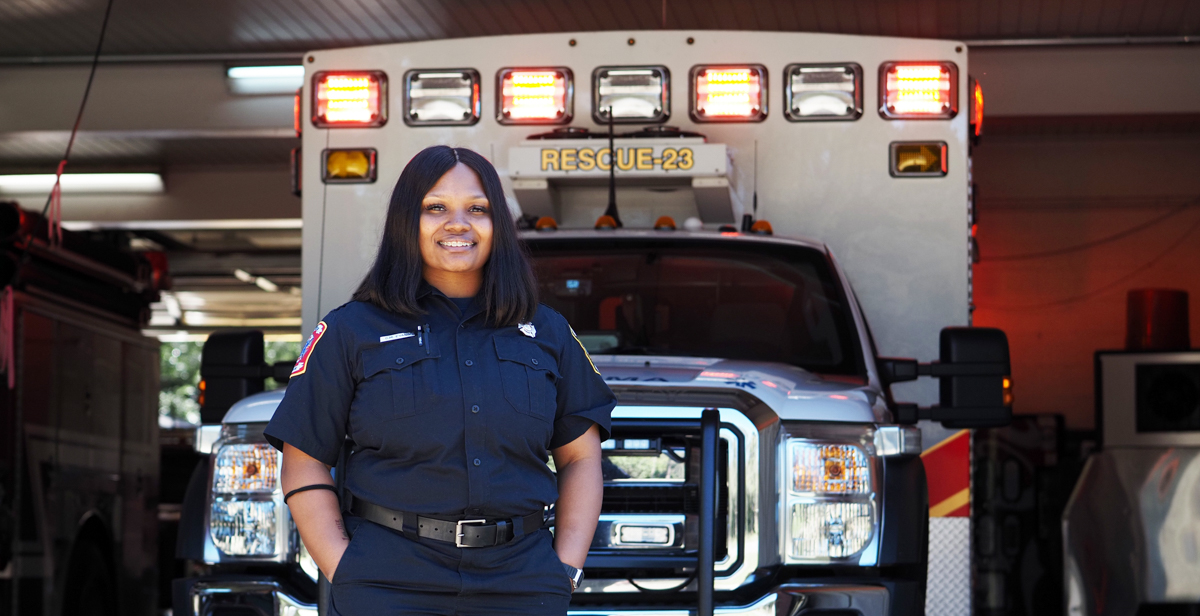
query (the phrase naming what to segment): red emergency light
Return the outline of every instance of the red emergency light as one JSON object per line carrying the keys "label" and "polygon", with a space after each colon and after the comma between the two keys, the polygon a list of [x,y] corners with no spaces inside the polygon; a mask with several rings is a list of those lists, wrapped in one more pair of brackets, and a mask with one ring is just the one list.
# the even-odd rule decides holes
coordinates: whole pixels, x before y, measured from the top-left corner
{"label": "red emergency light", "polygon": [[387,121],[387,102],[386,98],[387,82],[386,74],[381,71],[361,71],[357,72],[318,72],[313,79],[313,124],[319,128],[352,127],[382,127]]}
{"label": "red emergency light", "polygon": [[888,62],[880,66],[880,115],[886,119],[952,119],[957,113],[957,66],[951,62],[929,63],[905,62]]}
{"label": "red emergency light", "polygon": [[761,65],[727,66],[695,66],[691,71],[691,116],[694,122],[758,122],[764,120],[767,114],[767,70]]}
{"label": "red emergency light", "polygon": [[969,114],[972,133],[975,138],[981,137],[984,117],[984,98],[981,86],[978,81],[973,78],[970,80],[972,95]]}
{"label": "red emergency light", "polygon": [[497,75],[497,121],[502,124],[565,124],[571,121],[573,114],[573,75],[568,67],[532,69],[501,69]]}

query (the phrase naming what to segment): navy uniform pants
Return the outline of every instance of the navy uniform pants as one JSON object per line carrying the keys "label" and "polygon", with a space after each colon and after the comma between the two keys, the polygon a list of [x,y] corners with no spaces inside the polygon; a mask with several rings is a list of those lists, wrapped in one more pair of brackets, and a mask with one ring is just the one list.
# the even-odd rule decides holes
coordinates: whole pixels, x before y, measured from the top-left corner
{"label": "navy uniform pants", "polygon": [[550,531],[543,529],[500,546],[481,548],[457,548],[451,544],[418,537],[407,537],[399,532],[347,514],[345,522],[351,541],[331,580],[331,613],[343,616],[561,616],[565,615],[571,594],[570,583],[554,550]]}

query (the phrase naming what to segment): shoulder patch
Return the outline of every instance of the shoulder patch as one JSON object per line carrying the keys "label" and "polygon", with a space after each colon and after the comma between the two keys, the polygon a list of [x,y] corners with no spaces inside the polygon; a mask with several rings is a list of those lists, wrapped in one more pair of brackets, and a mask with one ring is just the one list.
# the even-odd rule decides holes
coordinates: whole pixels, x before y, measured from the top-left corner
{"label": "shoulder patch", "polygon": [[572,336],[579,345],[583,351],[585,356],[589,362],[589,363],[596,374],[601,374],[596,367],[589,354],[586,348],[580,340],[570,325],[567,326]]}
{"label": "shoulder patch", "polygon": [[306,342],[296,363],[289,377],[295,377],[304,374],[306,371],[309,358],[313,350],[328,328],[327,324],[323,321],[320,321]]}

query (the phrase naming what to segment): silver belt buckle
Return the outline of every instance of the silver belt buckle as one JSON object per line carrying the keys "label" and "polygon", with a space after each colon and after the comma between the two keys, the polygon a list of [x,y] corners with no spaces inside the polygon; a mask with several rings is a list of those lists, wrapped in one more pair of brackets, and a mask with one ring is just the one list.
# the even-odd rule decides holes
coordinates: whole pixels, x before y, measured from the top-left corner
{"label": "silver belt buckle", "polygon": [[473,519],[471,520],[461,520],[456,522],[455,535],[455,543],[456,547],[461,548],[471,547],[463,544],[462,539],[465,535],[463,531],[463,525],[468,524],[481,524],[487,521],[484,519]]}

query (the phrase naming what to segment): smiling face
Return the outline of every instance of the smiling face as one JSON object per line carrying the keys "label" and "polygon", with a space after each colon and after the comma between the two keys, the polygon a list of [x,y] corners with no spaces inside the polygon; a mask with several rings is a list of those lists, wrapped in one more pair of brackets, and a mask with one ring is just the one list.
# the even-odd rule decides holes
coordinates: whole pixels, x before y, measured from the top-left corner
{"label": "smiling face", "polygon": [[420,222],[420,246],[425,280],[450,297],[470,297],[476,294],[482,282],[483,269],[491,254],[493,231],[491,206],[485,194],[481,181],[474,171],[460,163],[442,176],[422,200]]}

